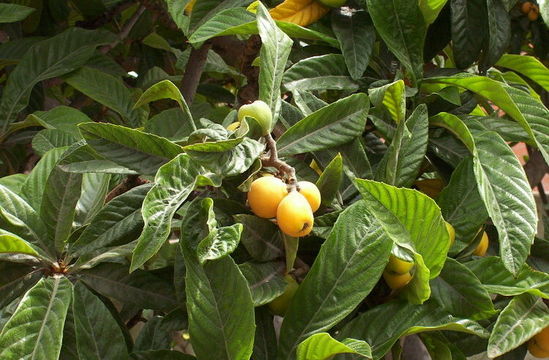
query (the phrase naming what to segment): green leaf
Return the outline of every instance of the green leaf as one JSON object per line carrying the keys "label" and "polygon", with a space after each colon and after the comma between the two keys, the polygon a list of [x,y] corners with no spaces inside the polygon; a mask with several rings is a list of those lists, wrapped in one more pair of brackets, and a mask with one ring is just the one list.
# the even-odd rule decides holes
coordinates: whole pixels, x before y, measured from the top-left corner
{"label": "green leaf", "polygon": [[507,270],[499,257],[485,257],[466,264],[475,274],[488,292],[499,294],[506,296],[514,296],[527,293],[549,299],[549,274],[542,272],[532,270],[529,266],[523,265],[519,272],[515,276]]}
{"label": "green leaf", "polygon": [[399,80],[380,87],[368,89],[368,93],[371,101],[374,106],[379,106],[382,104],[389,113],[394,121],[398,124],[404,121],[406,113],[406,108],[405,85],[403,80]]}
{"label": "green leaf", "polygon": [[321,195],[321,205],[326,206],[330,206],[332,202],[336,196],[341,184],[343,173],[343,160],[341,154],[338,153],[332,160],[325,168],[316,183]]}
{"label": "green leaf", "polygon": [[64,172],[58,166],[52,170],[49,176],[44,189],[43,199],[41,204],[40,213],[41,218],[46,226],[49,236],[53,241],[56,249],[58,253],[62,253],[66,242],[71,234],[75,213],[75,208],[81,194],[82,174]]}
{"label": "green leaf", "polygon": [[429,124],[426,105],[422,104],[416,107],[406,122],[399,123],[397,130],[387,151],[386,154],[378,166],[377,170],[378,174],[377,178],[386,183],[400,187],[408,187],[412,185],[416,178],[423,162],[427,150],[428,138],[428,128]]}
{"label": "green leaf", "polygon": [[379,223],[373,216],[364,216],[370,212],[366,202],[360,201],[347,208],[339,217],[332,231],[320,251],[304,281],[299,287],[284,318],[280,334],[279,359],[293,359],[298,345],[312,334],[330,329],[354,310],[370,292],[379,279],[388,259],[392,242],[386,235]]}
{"label": "green leaf", "polygon": [[100,154],[116,163],[143,174],[155,174],[159,167],[171,160],[179,154],[183,152],[182,148],[166,139],[152,134],[148,134],[140,131],[113,124],[99,123],[88,123],[79,125],[81,131],[88,144]]}
{"label": "green leaf", "polygon": [[489,294],[482,285],[482,284],[472,271],[452,258],[447,258],[445,265],[439,276],[431,281],[432,299],[439,303],[441,307],[455,316],[472,319],[474,320],[488,318],[496,313]]}
{"label": "green leaf", "polygon": [[104,303],[91,292],[81,282],[77,282],[73,289],[73,300],[72,307],[74,318],[77,345],[79,357],[91,360],[127,359],[128,354],[123,334],[118,324]]}
{"label": "green leaf", "polygon": [[398,188],[385,184],[373,181],[356,179],[355,184],[369,206],[371,214],[378,219],[384,231],[395,243],[413,253],[416,266],[416,270],[412,282],[403,290],[409,301],[420,304],[429,298],[430,292],[428,281],[438,276],[443,267],[450,244],[450,240],[444,220],[441,215],[440,209],[433,200],[419,191],[403,188]]}
{"label": "green leaf", "polygon": [[442,9],[444,7],[448,0],[419,0],[419,6],[422,13],[425,21],[428,25],[433,23]]}
{"label": "green leaf", "polygon": [[63,154],[68,149],[64,148],[56,148],[58,149],[53,149],[44,154],[42,158],[38,162],[31,171],[22,187],[22,195],[36,211],[40,211],[41,206],[47,181],[51,172],[57,165]]}
{"label": "green leaf", "polygon": [[306,58],[296,63],[285,72],[282,82],[285,88],[290,91],[321,90],[345,90],[354,91],[358,88],[358,84],[349,76],[343,55],[335,54],[330,54]]}
{"label": "green leaf", "polygon": [[382,1],[367,0],[368,10],[377,31],[388,47],[391,51],[409,72],[413,83],[422,78],[423,70],[423,47],[426,34],[426,26],[418,2],[404,0]]}
{"label": "green leaf", "polygon": [[[247,359],[251,357],[253,346],[253,336],[255,324],[254,317],[254,309],[250,292],[246,280],[235,263],[230,256],[200,264],[192,245],[199,240],[200,232],[191,234],[187,233],[188,227],[184,227],[181,232],[182,236],[180,243],[184,258],[186,269],[186,278],[187,310],[189,317],[189,330],[194,351],[199,359]],[[188,226],[196,226],[196,214],[192,205],[187,215],[192,221],[184,219]],[[192,203],[201,206],[199,201]]]}
{"label": "green leaf", "polygon": [[252,0],[201,0],[196,3],[190,16],[190,26],[191,32],[195,30],[206,22],[218,13],[226,9],[245,6],[249,4]]}
{"label": "green leaf", "polygon": [[44,360],[57,359],[60,353],[65,319],[71,300],[71,282],[65,277],[56,276],[42,279],[25,295],[19,304],[14,315],[10,319],[0,333],[0,358],[9,359],[29,359]]}
{"label": "green leaf", "polygon": [[383,356],[400,337],[426,331],[449,330],[473,334],[485,338],[489,337],[489,332],[473,321],[456,317],[441,309],[436,303],[428,302],[421,305],[415,305],[400,301],[392,301],[373,308],[360,315],[343,327],[337,337],[341,338],[350,337],[366,341],[372,348],[373,359],[381,359]]}
{"label": "green leaf", "polygon": [[52,255],[53,248],[49,247],[50,243],[47,237],[47,232],[46,227],[35,210],[30,207],[30,205],[17,195],[5,187],[0,185],[0,228],[4,229],[20,237],[32,245],[42,249],[48,259],[52,259],[56,258]]}
{"label": "green leaf", "polygon": [[339,100],[329,105],[324,107],[301,120],[286,131],[277,141],[279,154],[285,156],[301,153],[320,150],[332,147],[346,143],[361,135],[364,129],[366,121],[366,116],[369,109],[369,102],[367,97],[364,93],[359,93]]}
{"label": "green leaf", "polygon": [[56,129],[72,135],[75,139],[81,139],[81,135],[78,129],[78,124],[91,121],[87,115],[80,111],[74,108],[65,106],[58,106],[48,111],[37,111],[30,115],[29,115],[27,119],[31,119],[35,121],[46,129]]}
{"label": "green leaf", "polygon": [[163,137],[173,141],[179,141],[186,138],[194,131],[193,127],[195,126],[188,116],[182,112],[180,108],[172,108],[161,112],[150,118],[145,124],[144,131],[150,133]]}
{"label": "green leaf", "polygon": [[133,353],[131,358],[137,360],[193,360],[197,359],[194,356],[188,355],[176,350],[154,350],[150,351],[140,351]]}
{"label": "green leaf", "polygon": [[488,357],[494,358],[502,355],[522,344],[549,325],[549,310],[542,299],[529,294],[523,294],[512,299],[499,316],[495,324],[488,342]]}
{"label": "green leaf", "polygon": [[93,254],[109,246],[123,245],[137,238],[143,226],[143,221],[141,213],[141,209],[143,201],[146,195],[151,188],[151,185],[147,184],[134,188],[116,197],[106,204],[97,214],[75,242],[70,246],[70,255],[77,257],[87,254]]}
{"label": "green leaf", "polygon": [[549,91],[549,69],[535,57],[511,54],[505,54],[497,61],[496,66],[507,68],[524,75],[536,82],[547,91]]}
{"label": "green leaf", "polygon": [[75,209],[75,226],[78,227],[89,224],[90,221],[101,209],[105,203],[106,198],[110,189],[110,182],[112,178],[110,174],[96,173],[83,174],[82,183],[82,192]]}
{"label": "green leaf", "polygon": [[212,229],[206,238],[203,239],[198,245],[196,250],[199,261],[202,264],[209,260],[215,260],[226,256],[233,252],[238,245],[243,228],[242,224],[235,224],[230,226]]}
{"label": "green leaf", "polygon": [[263,4],[259,3],[257,10],[257,25],[262,44],[259,56],[261,60],[259,78],[259,98],[269,105],[273,115],[273,127],[281,107],[280,100],[280,88],[287,60],[290,54],[293,42],[287,35],[278,28]]}
{"label": "green leaf", "polygon": [[159,316],[157,315],[149,319],[146,324],[140,332],[135,342],[133,349],[134,352],[138,351],[155,350],[168,349],[172,348],[172,334],[176,331],[180,331],[187,328],[188,324],[187,317],[182,309],[177,309],[164,316]]}
{"label": "green leaf", "polygon": [[145,91],[141,96],[135,105],[134,108],[140,107],[151,102],[163,99],[171,99],[176,101],[187,118],[189,120],[193,130],[196,130],[196,126],[194,122],[193,117],[190,110],[188,105],[182,95],[180,91],[175,84],[169,80],[164,80],[155,84]]}
{"label": "green leaf", "polygon": [[503,0],[486,0],[487,11],[488,27],[487,45],[484,46],[482,58],[479,65],[479,69],[484,72],[495,64],[507,49],[511,38],[511,19],[509,14],[502,1]]}
{"label": "green leaf", "polygon": [[507,268],[512,272],[516,274],[525,261],[534,237],[537,220],[534,201],[525,173],[512,150],[498,134],[490,131],[474,132],[474,137],[461,120],[452,114],[441,113],[431,119],[431,124],[437,124],[447,128],[460,138],[473,154],[474,158],[474,163],[473,167],[480,196],[482,197],[488,213],[492,219],[498,231],[501,256]]}
{"label": "green leaf", "polygon": [[287,285],[282,275],[285,270],[285,264],[281,262],[269,262],[263,263],[247,262],[239,265],[240,270],[246,279],[251,292],[253,302],[255,307],[267,304],[283,293]]}
{"label": "green leaf", "polygon": [[65,77],[65,81],[70,85],[79,91],[96,101],[110,108],[122,116],[127,123],[133,127],[141,126],[145,121],[148,115],[146,109],[133,109],[133,94],[124,84],[119,78],[101,71],[88,67],[84,67],[79,70]]}
{"label": "green leaf", "polygon": [[0,253],[17,254],[24,254],[33,256],[40,257],[40,250],[34,248],[32,244],[29,243],[17,235],[11,233],[4,230],[0,229]]}
{"label": "green leaf", "polygon": [[239,214],[234,216],[236,221],[243,224],[243,231],[241,237],[241,242],[253,259],[262,262],[273,260],[281,257],[284,255],[283,248],[283,241],[281,233],[276,225],[269,220],[260,218],[252,215]]}
{"label": "green leaf", "polygon": [[451,249],[454,252],[459,252],[472,242],[484,223],[486,222],[488,215],[483,201],[479,193],[473,168],[473,157],[468,157],[461,162],[452,174],[450,181],[443,189],[437,198],[437,202],[441,209],[442,214],[445,220],[453,226],[455,231],[455,242]]}
{"label": "green leaf", "polygon": [[477,60],[481,51],[486,31],[486,19],[487,15],[486,0],[451,0],[451,26],[453,49],[454,60],[458,68],[467,68]]}
{"label": "green leaf", "polygon": [[38,83],[49,78],[60,76],[77,69],[84,65],[99,45],[110,43],[114,40],[114,35],[104,30],[86,30],[76,27],[72,27],[62,33],[40,42],[27,51],[15,69],[11,72],[3,92],[0,104],[0,126],[5,130],[9,124],[15,120],[17,116],[28,104],[32,88]]}
{"label": "green leaf", "polygon": [[133,305],[139,308],[166,311],[172,310],[178,305],[176,301],[175,294],[172,283],[165,279],[150,272],[141,270],[137,270],[130,274],[128,266],[110,263],[105,263],[88,270],[84,270],[80,272],[82,281],[91,288],[103,295],[120,301],[125,304]]}
{"label": "green leaf", "polygon": [[317,333],[307,338],[307,339],[300,343],[297,349],[297,360],[327,360],[331,359],[338,354],[354,354],[359,355],[360,358],[371,358],[372,355],[370,346],[364,341],[352,339],[346,339],[341,342],[333,338],[327,333]]}
{"label": "green leaf", "polygon": [[60,148],[67,147],[73,144],[77,141],[72,135],[62,131],[55,129],[45,129],[40,131],[33,137],[32,142],[32,148],[38,155],[42,156],[48,151],[56,148]]}
{"label": "green leaf", "polygon": [[256,326],[254,346],[252,355],[252,359],[274,360],[276,359],[277,341],[276,335],[273,323],[273,317],[267,307],[259,307],[255,309],[255,320]]}
{"label": "green leaf", "polygon": [[28,176],[22,173],[18,173],[16,174],[5,176],[0,178],[0,184],[15,193],[21,193],[21,189]]}
{"label": "green leaf", "polygon": [[157,252],[167,239],[171,230],[171,221],[176,211],[187,198],[195,186],[199,173],[198,169],[186,154],[182,154],[160,168],[155,178],[155,184],[144,199],[142,207],[142,213],[145,224],[132,258],[131,272],[141,266]]}
{"label": "green leaf", "polygon": [[0,262],[0,308],[5,308],[13,301],[25,293],[42,278],[42,273],[39,271],[28,265],[9,262]]}
{"label": "green leaf", "polygon": [[341,46],[341,50],[348,70],[353,80],[357,80],[361,78],[369,64],[376,38],[376,33],[370,18],[365,11],[348,12],[336,9],[332,14],[332,28],[337,39]]}
{"label": "green leaf", "polygon": [[0,4],[0,23],[11,23],[23,20],[37,9],[34,8],[16,4]]}

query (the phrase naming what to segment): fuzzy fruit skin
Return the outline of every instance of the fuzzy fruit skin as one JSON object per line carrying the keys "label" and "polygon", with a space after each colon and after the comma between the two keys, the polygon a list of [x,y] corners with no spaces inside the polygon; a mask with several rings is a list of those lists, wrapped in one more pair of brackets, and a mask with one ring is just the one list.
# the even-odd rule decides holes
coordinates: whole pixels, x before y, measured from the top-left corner
{"label": "fuzzy fruit skin", "polygon": [[533,5],[528,13],[528,19],[533,22],[537,20],[539,16],[539,8],[535,5]]}
{"label": "fuzzy fruit skin", "polygon": [[537,358],[549,358],[549,351],[546,351],[544,348],[540,347],[538,343],[532,339],[528,342],[528,350],[532,356],[533,356]]}
{"label": "fuzzy fruit skin", "polygon": [[549,327],[545,327],[544,329],[533,337],[533,340],[536,342],[537,346],[546,351],[549,351]]}
{"label": "fuzzy fruit skin", "polygon": [[290,275],[286,275],[284,278],[287,284],[283,293],[268,304],[269,308],[274,315],[284,316],[299,286],[295,279]]}
{"label": "fuzzy fruit skin", "polygon": [[528,14],[532,8],[532,2],[526,1],[521,6],[521,12],[524,14]]}
{"label": "fuzzy fruit skin", "polygon": [[299,191],[307,200],[313,212],[317,211],[321,204],[321,196],[320,192],[318,188],[314,183],[306,181],[301,181],[297,183]]}
{"label": "fuzzy fruit skin", "polygon": [[480,242],[477,247],[473,253],[474,255],[479,256],[483,256],[486,254],[489,244],[489,240],[487,235],[486,232],[483,232],[482,238]]}
{"label": "fuzzy fruit skin", "polygon": [[342,6],[346,3],[346,0],[317,0],[319,1],[323,4],[329,7],[336,8],[338,8]]}
{"label": "fuzzy fruit skin", "polygon": [[451,224],[447,222],[445,222],[447,230],[449,234],[450,240],[450,244],[453,245],[455,241],[455,230]]}
{"label": "fuzzy fruit skin", "polygon": [[393,274],[389,272],[385,271],[383,273],[383,277],[385,281],[390,288],[394,290],[397,290],[407,285],[412,279],[412,275],[408,272],[404,274],[398,275],[400,274]]}
{"label": "fuzzy fruit skin", "polygon": [[398,275],[403,275],[410,272],[410,270],[414,267],[414,263],[403,260],[393,255],[390,255],[389,261],[387,266],[386,267],[386,272],[392,272]]}
{"label": "fuzzy fruit skin", "polygon": [[278,207],[281,202],[287,195],[287,188],[285,183],[281,180],[273,176],[264,176],[253,181],[251,185],[250,190],[248,193],[248,202],[253,213],[258,216],[264,218],[272,218],[276,216]]}
{"label": "fuzzy fruit skin", "polygon": [[276,215],[278,226],[285,234],[294,237],[300,237],[305,236],[311,232],[314,222],[313,212],[306,198],[297,191],[291,191],[279,204]]}
{"label": "fuzzy fruit skin", "polygon": [[262,135],[266,135],[271,132],[272,120],[272,114],[271,110],[268,105],[264,102],[260,100],[253,101],[253,103],[241,106],[238,111],[238,121],[241,122],[244,118],[246,116],[254,118],[258,123],[262,130]]}

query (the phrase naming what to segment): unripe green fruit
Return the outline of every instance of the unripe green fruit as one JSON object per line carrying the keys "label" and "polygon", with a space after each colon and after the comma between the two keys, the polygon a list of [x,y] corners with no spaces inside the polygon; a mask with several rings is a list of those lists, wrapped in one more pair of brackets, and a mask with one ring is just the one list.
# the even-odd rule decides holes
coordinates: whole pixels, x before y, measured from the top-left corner
{"label": "unripe green fruit", "polygon": [[284,278],[287,283],[287,285],[283,293],[278,297],[273,300],[268,304],[269,308],[275,315],[284,316],[299,286],[295,279],[290,275],[286,275]]}
{"label": "unripe green fruit", "polygon": [[272,113],[268,105],[264,102],[260,100],[256,100],[251,104],[241,106],[238,111],[238,121],[241,122],[246,116],[254,118],[258,123],[262,130],[262,135],[266,135],[271,132],[272,120]]}

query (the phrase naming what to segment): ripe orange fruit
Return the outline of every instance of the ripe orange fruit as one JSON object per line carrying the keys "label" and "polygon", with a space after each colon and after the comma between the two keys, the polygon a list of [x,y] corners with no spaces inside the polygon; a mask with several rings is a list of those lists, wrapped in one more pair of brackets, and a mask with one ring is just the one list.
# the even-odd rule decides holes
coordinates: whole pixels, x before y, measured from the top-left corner
{"label": "ripe orange fruit", "polygon": [[314,220],[313,213],[308,201],[302,194],[297,191],[292,191],[285,197],[284,197],[278,206],[276,213],[277,222],[280,229],[286,234],[293,237],[300,237],[305,236],[310,233],[313,227]]}
{"label": "ripe orange fruit", "polygon": [[528,13],[528,19],[533,22],[537,20],[539,16],[539,9],[536,5],[532,5],[532,6],[529,12]]}
{"label": "ripe orange fruit", "polygon": [[286,184],[281,180],[273,176],[264,176],[253,181],[250,187],[250,191],[248,193],[248,202],[253,213],[262,218],[272,218],[276,216],[278,207],[281,202],[286,196],[288,194]]}
{"label": "ripe orange fruit", "polygon": [[307,181],[299,181],[297,184],[299,191],[307,200],[313,212],[315,212],[320,207],[321,201],[321,196],[320,192],[318,188],[314,183]]}
{"label": "ripe orange fruit", "polygon": [[541,358],[549,358],[549,327],[547,327],[537,334],[531,339],[529,340],[528,345],[528,350],[534,357]]}
{"label": "ripe orange fruit", "polygon": [[523,3],[522,2],[521,8],[521,12],[524,14],[528,14],[532,8],[533,4],[532,2],[527,1]]}
{"label": "ripe orange fruit", "polygon": [[482,238],[480,242],[477,247],[473,253],[474,255],[479,256],[484,256],[486,253],[489,246],[489,239],[486,232],[483,232]]}
{"label": "ripe orange fruit", "polygon": [[402,274],[394,274],[387,271],[383,271],[383,277],[385,281],[390,288],[394,290],[397,290],[404,287],[405,286],[412,280],[412,276],[409,272]]}
{"label": "ripe orange fruit", "polygon": [[386,267],[386,271],[388,272],[392,272],[399,275],[402,275],[410,272],[410,270],[414,267],[414,263],[403,260],[393,255],[390,255],[389,261]]}

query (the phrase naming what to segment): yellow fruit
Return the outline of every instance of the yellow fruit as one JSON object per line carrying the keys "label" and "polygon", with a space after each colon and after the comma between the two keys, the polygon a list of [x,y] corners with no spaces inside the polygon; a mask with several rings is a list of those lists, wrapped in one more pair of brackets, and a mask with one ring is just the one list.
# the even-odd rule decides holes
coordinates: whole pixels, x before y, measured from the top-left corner
{"label": "yellow fruit", "polygon": [[403,260],[393,255],[390,255],[389,261],[386,267],[386,271],[388,272],[392,272],[399,275],[403,275],[410,272],[410,270],[414,267],[414,263]]}
{"label": "yellow fruit", "polygon": [[312,23],[315,22],[329,12],[330,8],[323,5],[315,0],[287,0],[270,10],[270,14],[273,19],[293,23],[302,26],[307,26]]}
{"label": "yellow fruit", "polygon": [[455,241],[455,230],[451,224],[447,222],[445,222],[447,230],[449,234],[450,240],[450,244],[453,245]]}
{"label": "yellow fruit", "polygon": [[239,128],[240,124],[240,122],[234,122],[230,124],[229,124],[226,129],[229,131],[233,131],[233,132],[237,130]]}
{"label": "yellow fruit", "polygon": [[287,188],[285,183],[281,180],[273,176],[264,176],[253,181],[250,187],[250,191],[248,193],[248,202],[253,213],[262,218],[272,218],[276,216],[278,207],[281,202],[287,195]]}
{"label": "yellow fruit", "polygon": [[241,122],[246,116],[254,118],[260,126],[262,130],[262,135],[266,135],[271,132],[272,120],[272,113],[270,107],[264,102],[260,100],[253,101],[253,103],[241,106],[238,111],[238,121]]}
{"label": "yellow fruit", "polygon": [[315,212],[320,207],[321,201],[321,195],[319,190],[317,186],[311,182],[305,181],[300,181],[297,185],[299,189],[299,193],[301,193],[307,200],[313,212]]}
{"label": "yellow fruit", "polygon": [[385,271],[383,273],[383,277],[385,281],[390,288],[394,290],[397,290],[407,285],[412,279],[412,275],[408,272],[404,274],[395,274]]}
{"label": "yellow fruit", "polygon": [[536,342],[537,346],[546,351],[549,351],[549,327],[547,327],[533,337],[533,340]]}
{"label": "yellow fruit", "polygon": [[306,198],[297,191],[291,191],[279,204],[276,214],[277,222],[280,229],[286,234],[293,237],[300,237],[305,236],[310,233],[313,227],[314,219],[312,210]]}
{"label": "yellow fruit", "polygon": [[269,309],[276,315],[283,316],[286,312],[299,286],[295,279],[290,275],[286,275],[284,278],[287,283],[286,287],[283,293],[268,304]]}
{"label": "yellow fruit", "polygon": [[527,1],[528,2],[524,2],[521,6],[521,12],[524,14],[528,14],[532,8],[532,4],[533,5],[531,2]]}
{"label": "yellow fruit", "polygon": [[537,358],[549,358],[549,351],[545,350],[539,346],[537,342],[533,339],[528,342],[528,350],[532,356],[536,357]]}
{"label": "yellow fruit", "polygon": [[423,180],[419,180],[414,183],[415,186],[422,192],[428,196],[432,198],[435,198],[440,193],[444,186],[444,184],[442,180],[438,179],[425,179]]}
{"label": "yellow fruit", "polygon": [[192,0],[188,2],[184,9],[185,14],[189,14],[191,13],[196,2],[196,0]]}
{"label": "yellow fruit", "polygon": [[533,5],[528,13],[528,19],[533,22],[537,20],[539,15],[539,8],[535,5]]}
{"label": "yellow fruit", "polygon": [[486,232],[483,232],[482,238],[480,242],[477,247],[473,253],[474,255],[479,256],[483,256],[486,254],[489,244],[489,239]]}

